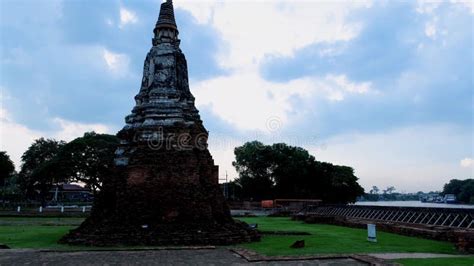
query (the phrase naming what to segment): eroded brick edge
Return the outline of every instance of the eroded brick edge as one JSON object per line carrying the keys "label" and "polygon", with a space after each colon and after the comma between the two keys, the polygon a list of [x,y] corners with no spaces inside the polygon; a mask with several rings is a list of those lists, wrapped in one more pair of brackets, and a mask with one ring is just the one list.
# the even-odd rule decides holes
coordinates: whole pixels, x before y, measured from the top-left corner
{"label": "eroded brick edge", "polygon": [[358,261],[366,263],[370,265],[399,265],[399,264],[378,258],[367,255],[361,254],[323,254],[317,255],[295,256],[266,256],[250,250],[241,248],[231,248],[230,250],[243,258],[249,262],[253,262],[284,261],[312,260],[317,260],[340,259],[345,259],[349,258]]}

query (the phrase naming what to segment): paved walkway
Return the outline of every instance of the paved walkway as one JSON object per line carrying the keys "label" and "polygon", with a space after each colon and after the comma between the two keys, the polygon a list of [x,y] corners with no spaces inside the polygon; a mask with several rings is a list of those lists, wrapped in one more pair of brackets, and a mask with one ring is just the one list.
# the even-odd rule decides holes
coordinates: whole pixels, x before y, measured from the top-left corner
{"label": "paved walkway", "polygon": [[337,259],[290,261],[275,261],[250,263],[238,255],[226,249],[220,248],[215,249],[197,250],[157,250],[135,251],[92,251],[70,252],[47,252],[35,250],[0,250],[0,265],[159,265],[262,265],[335,265],[368,265],[352,259]]}
{"label": "paved walkway", "polygon": [[455,255],[445,254],[425,253],[370,253],[372,254],[367,254],[367,255],[378,258],[388,260],[398,259],[413,258],[446,258],[465,257],[469,257],[469,255]]}

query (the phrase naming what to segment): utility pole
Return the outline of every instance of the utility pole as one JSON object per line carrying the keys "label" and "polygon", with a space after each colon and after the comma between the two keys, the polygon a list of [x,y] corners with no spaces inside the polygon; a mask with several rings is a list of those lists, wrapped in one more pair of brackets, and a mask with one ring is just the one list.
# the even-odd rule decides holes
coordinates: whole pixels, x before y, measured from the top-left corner
{"label": "utility pole", "polygon": [[224,189],[225,187],[225,197],[228,201],[229,197],[228,184],[228,176],[227,171],[226,169],[226,174],[225,179],[226,181]]}
{"label": "utility pole", "polygon": [[225,179],[219,178],[221,179],[218,180],[224,181],[225,180],[224,187],[223,191],[225,199],[228,200],[229,196],[228,189],[228,177],[227,170],[225,174]]}
{"label": "utility pole", "polygon": [[227,172],[226,170],[225,179],[223,178],[219,178],[219,181],[224,181],[223,185],[224,185],[223,189],[223,193],[226,200],[228,199],[228,177]]}

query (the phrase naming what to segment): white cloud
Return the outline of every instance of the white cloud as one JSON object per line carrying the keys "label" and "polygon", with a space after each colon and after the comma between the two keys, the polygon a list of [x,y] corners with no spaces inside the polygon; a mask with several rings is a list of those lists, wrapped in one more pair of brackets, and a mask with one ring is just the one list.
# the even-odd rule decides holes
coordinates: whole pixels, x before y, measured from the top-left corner
{"label": "white cloud", "polygon": [[[232,74],[199,82],[190,86],[196,96],[197,104],[209,106],[216,115],[241,129],[248,130],[268,130],[268,119],[277,118],[283,126],[289,119],[288,114],[293,108],[290,100],[293,96],[308,97],[322,97],[332,101],[341,101],[351,94],[365,94],[371,90],[370,82],[358,83],[350,82],[345,75],[331,75],[320,78],[302,78],[283,83],[268,81],[259,76],[259,66],[263,58],[267,55],[292,56],[296,50],[314,43],[323,42],[348,41],[356,36],[361,28],[360,23],[349,21],[348,17],[352,11],[371,6],[369,2],[356,1],[352,2],[328,1],[317,2],[299,1],[288,2],[284,1],[259,1],[255,2],[241,1],[176,1],[174,5],[191,13],[199,23],[208,24],[216,30],[225,44],[218,49],[217,60],[223,68],[232,69]],[[328,50],[321,53],[330,54],[338,51]]]}
{"label": "white cloud", "polygon": [[461,166],[467,168],[474,167],[474,159],[472,158],[465,158],[461,160],[460,163]]}
{"label": "white cloud", "polygon": [[437,29],[435,24],[433,23],[435,22],[427,22],[425,25],[425,35],[430,38],[433,39],[437,38],[436,37]]}
{"label": "white cloud", "polygon": [[235,159],[234,150],[235,147],[243,145],[245,141],[241,139],[236,139],[228,138],[227,136],[217,135],[211,133],[209,140],[209,149],[214,159],[215,164],[219,166],[219,178],[221,183],[224,182],[226,173],[228,174],[228,180],[230,181],[236,178],[238,175],[235,169],[232,165],[232,163]]}
{"label": "white cloud", "polygon": [[102,55],[107,67],[109,71],[115,74],[122,75],[126,74],[129,66],[130,60],[128,56],[124,54],[116,53],[110,51],[104,48],[103,51]]}
{"label": "white cloud", "polygon": [[336,101],[340,101],[344,100],[345,96],[350,93],[355,94],[365,94],[371,91],[371,86],[372,86],[371,82],[367,82],[357,83],[349,81],[345,75],[328,75],[324,80],[319,82],[319,86],[325,89],[324,90],[328,92],[328,99]]}
{"label": "white cloud", "polygon": [[40,132],[30,129],[23,125],[14,122],[10,120],[8,112],[4,109],[0,109],[1,116],[0,119],[0,148],[2,151],[6,151],[14,163],[18,171],[20,166],[21,156],[23,153],[33,141],[41,136]]}
{"label": "white cloud", "polygon": [[[260,78],[258,75],[248,73],[221,77],[201,82],[192,86],[193,92],[196,96],[198,106],[206,105],[210,106],[214,113],[219,115],[223,119],[242,129],[251,130],[266,130],[266,121],[271,117],[279,117],[283,122],[286,118],[286,110],[290,107],[286,101],[284,95],[280,96],[279,94],[286,94],[282,85],[270,83]],[[274,96],[272,99],[267,92],[271,92]]]}
{"label": "white cloud", "polygon": [[435,10],[439,7],[442,2],[443,1],[435,0],[418,0],[417,2],[417,6],[416,11],[421,14],[432,14],[434,10]]}
{"label": "white cloud", "polygon": [[451,0],[451,3],[459,4],[463,5],[468,8],[471,12],[472,13],[474,14],[474,1],[470,0]]}
{"label": "white cloud", "polygon": [[321,78],[305,78],[297,79],[284,83],[280,83],[268,81],[260,77],[254,73],[244,72],[203,81],[196,84],[192,84],[193,92],[196,97],[198,106],[209,106],[214,113],[226,121],[243,130],[253,130],[268,131],[268,124],[270,119],[276,118],[284,126],[289,119],[288,113],[294,110],[290,99],[295,96],[302,98],[306,104],[311,105],[311,100],[315,97],[322,97],[332,101],[341,101],[351,94],[365,94],[372,91],[370,82],[355,83],[348,80],[346,76],[342,75],[331,75]]}
{"label": "white cloud", "polygon": [[372,133],[350,133],[338,135],[325,139],[278,135],[270,136],[266,142],[261,136],[251,134],[241,139],[230,138],[225,135],[211,134],[209,140],[209,148],[220,168],[220,179],[225,178],[226,170],[231,178],[238,177],[231,163],[234,159],[233,148],[241,145],[246,141],[257,139],[269,144],[283,141],[288,144],[303,147],[316,157],[317,161],[324,161],[353,167],[361,185],[367,189],[374,185],[383,188],[394,185],[399,191],[415,192],[420,191],[441,190],[444,184],[453,178],[463,179],[472,177],[472,169],[474,161],[471,157],[463,160],[467,167],[459,167],[459,161],[452,160],[460,155],[470,151],[468,143],[472,142],[470,133],[451,125],[436,125],[403,127],[384,132]]}
{"label": "white cloud", "polygon": [[470,0],[463,0],[465,1],[461,1],[466,7],[470,9],[471,13],[473,13],[474,15],[474,1]]}
{"label": "white cloud", "polygon": [[137,22],[139,20],[134,12],[123,7],[121,7],[120,10],[120,21],[119,28],[123,28],[125,25],[129,24],[133,24]]}
{"label": "white cloud", "polygon": [[112,133],[113,129],[109,126],[101,124],[90,124],[80,123],[59,118],[55,118],[50,121],[57,129],[52,131],[43,131],[33,130],[24,125],[17,123],[11,119],[11,116],[6,109],[0,107],[0,150],[7,152],[18,170],[21,165],[21,156],[35,139],[42,137],[55,139],[69,141],[81,136],[86,132],[94,131],[98,133]]}
{"label": "white cloud", "polygon": [[208,23],[218,31],[221,37],[228,45],[219,56],[219,61],[223,67],[234,69],[239,68],[256,68],[265,54],[272,54],[290,56],[298,49],[316,42],[331,42],[351,39],[357,35],[360,28],[360,24],[347,22],[347,17],[350,12],[355,9],[368,6],[367,2],[356,1],[352,2],[329,1],[325,2],[317,2],[299,1],[295,2],[275,1],[261,1],[257,2],[239,1],[231,1],[227,2],[217,1],[200,2],[199,4],[193,1],[176,1],[175,6],[190,11],[199,23]]}
{"label": "white cloud", "polygon": [[106,20],[105,18],[105,23],[109,26],[113,26],[114,23],[113,23],[112,19],[108,18]]}
{"label": "white cloud", "polygon": [[5,46],[5,49],[0,58],[0,63],[6,65],[10,65],[23,67],[27,67],[32,65],[33,63],[33,59],[24,49],[20,47],[16,47],[11,49],[7,49]]}
{"label": "white cloud", "polygon": [[106,125],[97,123],[95,124],[87,124],[75,122],[67,120],[60,118],[55,118],[51,121],[60,128],[51,134],[54,138],[62,140],[69,141],[81,136],[86,132],[93,131],[97,133],[111,133],[110,127]]}
{"label": "white cloud", "polygon": [[[367,134],[350,133],[332,137],[326,140],[321,140],[326,144],[324,149],[317,147],[306,147],[316,156],[317,160],[327,161],[338,164],[353,166],[362,186],[366,188],[376,185],[382,188],[393,185],[399,190],[403,190],[411,192],[433,190],[441,190],[444,184],[453,178],[463,179],[472,177],[472,168],[465,168],[459,167],[459,161],[453,159],[470,152],[470,144],[472,140],[470,133],[451,125],[431,125],[427,126],[415,126],[396,129],[384,132]],[[465,164],[474,165],[471,157],[463,160]]]}
{"label": "white cloud", "polygon": [[425,29],[424,31],[426,36],[434,40],[435,40],[437,36],[441,33],[441,35],[446,34],[446,31],[440,30],[439,27],[438,23],[439,19],[437,15],[433,14],[430,14],[431,16],[430,20],[425,23]]}
{"label": "white cloud", "polygon": [[177,8],[184,9],[192,13],[193,17],[197,20],[197,22],[201,24],[205,24],[212,23],[212,18],[216,8],[219,5],[223,5],[224,3],[223,1],[211,0],[201,1],[203,0],[184,0],[180,1],[174,1],[173,4],[176,10]]}

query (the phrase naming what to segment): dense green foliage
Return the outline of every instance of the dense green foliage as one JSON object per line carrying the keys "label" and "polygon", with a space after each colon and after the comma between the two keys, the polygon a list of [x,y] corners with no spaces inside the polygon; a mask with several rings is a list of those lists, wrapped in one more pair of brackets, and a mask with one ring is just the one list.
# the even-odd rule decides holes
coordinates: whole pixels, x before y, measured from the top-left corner
{"label": "dense green foliage", "polygon": [[100,189],[103,177],[111,166],[113,162],[114,152],[119,142],[116,136],[104,134],[98,134],[91,132],[68,143],[51,139],[46,139],[42,138],[35,140],[33,144],[29,147],[22,157],[23,164],[19,176],[18,182],[28,199],[32,199],[41,200],[44,206],[47,194],[54,184],[65,182],[82,182],[94,192]]}
{"label": "dense green foliage", "polygon": [[[257,217],[259,218],[238,218],[250,224],[258,224],[258,229],[264,231],[298,231],[310,233],[312,235],[290,236],[264,235],[261,241],[242,245],[243,247],[254,250],[262,254],[269,255],[298,255],[338,253],[338,254],[359,253],[407,252],[418,252],[456,254],[455,248],[452,243],[416,238],[377,231],[377,243],[367,242],[367,230],[320,224],[308,224],[298,221],[293,221],[288,218]],[[295,240],[305,240],[305,247],[300,249],[289,248]]]}
{"label": "dense green foliage", "polygon": [[469,203],[474,204],[474,179],[469,179],[463,180],[451,179],[450,182],[444,185],[443,193],[444,195],[449,194],[454,194],[459,202],[464,203]]}
{"label": "dense green foliage", "polygon": [[20,200],[22,194],[20,189],[17,184],[18,176],[15,170],[14,164],[7,153],[2,151],[0,154],[0,197],[4,200],[1,204],[5,204],[5,202]]}
{"label": "dense green foliage", "polygon": [[8,202],[17,202],[22,200],[24,195],[23,194],[21,189],[18,184],[18,174],[13,174],[8,178],[4,181],[4,185],[0,187],[0,197],[3,201],[1,206],[5,206]]}
{"label": "dense green foliage", "polygon": [[474,256],[468,256],[470,257],[466,257],[444,258],[439,258],[417,259],[403,259],[395,260],[395,262],[399,263],[405,266],[449,266],[470,266],[474,265]]}
{"label": "dense green foliage", "polygon": [[324,200],[325,202],[338,203],[354,202],[357,196],[363,195],[363,189],[357,182],[358,178],[354,175],[354,171],[351,167],[335,165],[318,161],[303,148],[290,146],[283,143],[269,145],[265,145],[257,141],[253,141],[236,148],[234,152],[237,159],[232,163],[240,175],[231,186],[235,196],[241,199],[250,199],[257,200],[279,198],[315,198]]}
{"label": "dense green foliage", "polygon": [[101,188],[102,181],[108,170],[112,167],[114,158],[114,152],[119,142],[118,138],[115,135],[101,134],[92,133],[85,133],[83,137],[78,138],[66,144],[59,152],[50,166],[50,172],[58,177],[62,177],[71,182],[80,182],[85,183],[88,188],[95,192]]}
{"label": "dense green foliage", "polygon": [[9,156],[5,151],[0,151],[0,187],[1,187],[6,185],[6,181],[14,174],[15,170],[15,169],[14,165]]}
{"label": "dense green foliage", "polygon": [[18,181],[21,187],[26,194],[28,198],[38,197],[44,204],[46,197],[46,195],[53,184],[59,182],[64,181],[64,178],[60,177],[55,179],[50,172],[50,166],[61,148],[65,145],[65,142],[52,139],[47,139],[41,138],[34,141],[33,143],[22,156],[22,160],[23,164],[20,172]]}

